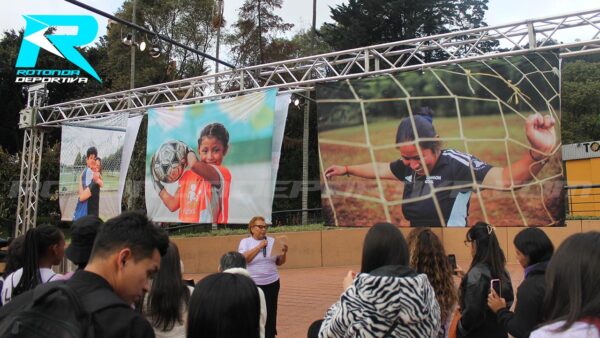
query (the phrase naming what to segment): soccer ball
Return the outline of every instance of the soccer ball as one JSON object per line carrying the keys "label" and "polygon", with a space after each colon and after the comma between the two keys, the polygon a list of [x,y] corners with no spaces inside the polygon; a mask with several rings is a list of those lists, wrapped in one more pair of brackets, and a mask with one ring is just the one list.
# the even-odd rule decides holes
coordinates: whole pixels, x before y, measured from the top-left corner
{"label": "soccer ball", "polygon": [[175,140],[169,140],[161,145],[152,158],[151,163],[151,168],[153,176],[160,181],[166,183],[171,183],[180,179],[186,167],[186,157],[189,147],[183,142]]}

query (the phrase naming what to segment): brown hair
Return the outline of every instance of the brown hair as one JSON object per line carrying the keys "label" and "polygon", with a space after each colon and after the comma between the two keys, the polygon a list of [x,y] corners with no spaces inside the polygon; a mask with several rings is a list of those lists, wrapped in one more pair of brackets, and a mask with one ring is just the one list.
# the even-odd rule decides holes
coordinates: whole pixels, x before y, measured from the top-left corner
{"label": "brown hair", "polygon": [[435,292],[436,298],[440,307],[442,324],[446,321],[458,299],[457,292],[453,281],[452,270],[441,241],[429,228],[416,228],[408,235],[408,243],[410,254],[410,260],[409,265],[418,272],[426,274]]}
{"label": "brown hair", "polygon": [[264,217],[260,216],[254,216],[250,221],[248,225],[248,229],[250,233],[252,233],[251,229],[255,224],[256,222],[260,220],[261,221],[266,222]]}

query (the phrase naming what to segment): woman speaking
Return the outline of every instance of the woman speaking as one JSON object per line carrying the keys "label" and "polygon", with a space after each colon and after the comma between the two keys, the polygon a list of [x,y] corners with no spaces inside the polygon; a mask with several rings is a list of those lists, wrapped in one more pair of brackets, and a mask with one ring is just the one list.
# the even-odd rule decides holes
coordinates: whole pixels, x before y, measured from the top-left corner
{"label": "woman speaking", "polygon": [[282,250],[281,254],[272,253],[275,241],[273,237],[266,236],[268,226],[267,226],[264,218],[260,216],[255,216],[250,221],[248,226],[251,236],[241,240],[238,251],[244,255],[248,264],[247,269],[257,286],[263,290],[265,296],[267,311],[267,319],[265,327],[265,338],[271,338],[277,335],[276,327],[277,305],[280,284],[277,266],[284,264],[286,262],[287,244],[283,244]]}

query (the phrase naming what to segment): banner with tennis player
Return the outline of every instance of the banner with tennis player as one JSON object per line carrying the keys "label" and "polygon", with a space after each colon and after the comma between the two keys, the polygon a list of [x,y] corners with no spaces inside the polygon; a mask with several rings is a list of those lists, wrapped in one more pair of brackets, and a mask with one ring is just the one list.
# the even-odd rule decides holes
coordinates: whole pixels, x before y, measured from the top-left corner
{"label": "banner with tennis player", "polygon": [[270,218],[273,195],[272,143],[277,90],[273,89],[240,97],[185,106],[149,110],[146,169],[146,203],[148,215],[155,221],[171,222],[225,224],[230,223],[247,223],[253,216],[260,215]]}
{"label": "banner with tennis player", "polygon": [[559,59],[555,53],[533,54],[430,68],[377,77],[317,85],[322,194],[325,223],[344,226],[368,226],[382,220],[403,226],[437,226],[464,227],[483,220],[496,226],[534,226],[563,224],[565,215],[562,190],[563,178],[560,149]]}
{"label": "banner with tennis player", "polygon": [[138,129],[141,122],[141,117],[129,118],[128,114],[120,114],[113,116],[87,121],[63,124],[62,129],[60,163],[59,194],[59,202],[62,220],[76,220],[87,215],[94,215],[106,220],[121,213],[121,200],[127,171]]}

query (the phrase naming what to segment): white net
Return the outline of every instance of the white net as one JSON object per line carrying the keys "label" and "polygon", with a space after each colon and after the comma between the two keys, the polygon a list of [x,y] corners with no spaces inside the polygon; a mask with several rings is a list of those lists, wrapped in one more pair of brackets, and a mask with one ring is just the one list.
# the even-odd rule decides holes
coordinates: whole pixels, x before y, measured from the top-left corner
{"label": "white net", "polygon": [[[431,198],[441,225],[447,225],[437,195],[444,190],[472,190],[468,224],[481,220],[497,225],[547,225],[560,223],[564,218],[562,198],[562,166],[560,158],[560,119],[559,60],[555,53],[535,53],[523,56],[481,61],[359,80],[346,81],[320,86],[317,90],[320,123],[319,127],[320,163],[322,172],[323,198],[326,222],[344,226],[353,225],[370,225],[377,221],[385,221],[403,225],[409,224],[402,212],[402,205]],[[435,187],[431,183],[429,193],[410,198],[402,198],[404,185],[397,181],[382,179],[377,164],[393,162],[400,157],[397,148],[405,143],[396,143],[395,134],[402,117],[414,117],[419,108],[429,106],[434,112],[433,124],[444,147],[473,155],[492,166],[505,168],[511,184],[501,188],[477,182],[472,163],[470,163],[472,181],[456,182],[452,186]],[[520,183],[513,179],[512,164],[531,152],[534,157],[543,158],[529,142],[525,134],[524,123],[528,116],[536,113],[553,116],[556,121],[556,144],[541,170],[532,170],[540,162],[529,165],[530,179]],[[374,179],[338,177],[325,178],[323,171],[331,165],[355,165],[372,163]],[[422,142],[436,139],[419,138],[417,133],[413,142],[422,158]]]}

